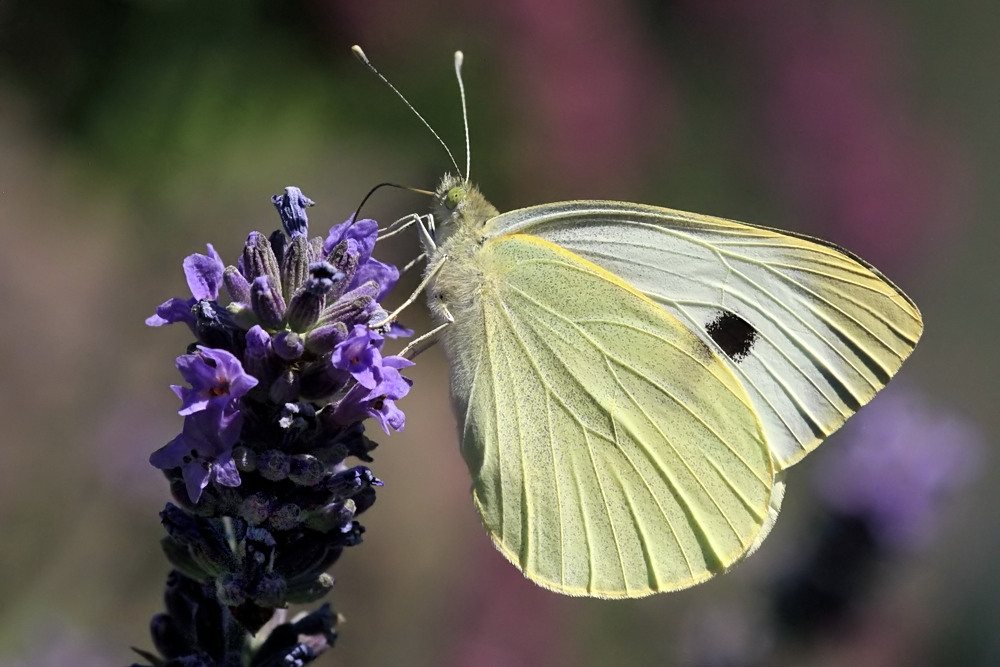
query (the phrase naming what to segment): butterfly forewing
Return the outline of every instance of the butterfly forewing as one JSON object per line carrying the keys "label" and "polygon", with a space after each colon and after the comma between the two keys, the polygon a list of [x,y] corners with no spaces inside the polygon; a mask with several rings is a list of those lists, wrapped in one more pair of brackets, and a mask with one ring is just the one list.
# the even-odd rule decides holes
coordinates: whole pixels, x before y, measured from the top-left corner
{"label": "butterfly forewing", "polygon": [[535,236],[505,235],[487,242],[479,251],[483,272],[474,315],[456,319],[443,338],[453,369],[452,389],[460,422],[462,450],[472,473],[475,502],[484,522],[499,549],[533,581],[563,593],[607,597],[633,597],[690,586],[730,567],[750,550],[780,498],[772,498],[773,465],[749,397],[726,362],[678,319],[603,269]]}
{"label": "butterfly forewing", "polygon": [[730,366],[745,387],[778,469],[787,468],[829,435],[886,384],[915,346],[923,327],[917,307],[877,270],[844,250],[821,241],[731,221],[666,209],[618,202],[581,201],[552,204],[516,210],[493,218],[487,225],[486,237],[523,233],[538,236],[607,270],[672,313]]}

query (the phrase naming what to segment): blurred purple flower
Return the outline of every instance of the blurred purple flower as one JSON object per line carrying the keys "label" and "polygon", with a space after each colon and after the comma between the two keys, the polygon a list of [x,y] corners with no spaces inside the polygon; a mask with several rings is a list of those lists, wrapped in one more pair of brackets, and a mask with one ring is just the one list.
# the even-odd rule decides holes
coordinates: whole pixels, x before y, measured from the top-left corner
{"label": "blurred purple flower", "polygon": [[258,384],[258,380],[244,372],[243,366],[236,356],[227,351],[209,348],[199,345],[197,354],[183,355],[177,358],[176,365],[183,378],[190,384],[191,388],[172,385],[171,388],[183,402],[179,414],[186,415],[212,407],[224,409],[241,397]]}
{"label": "blurred purple flower", "polygon": [[863,518],[871,525],[876,539],[894,547],[916,547],[924,544],[933,533],[943,500],[967,484],[974,475],[982,449],[979,432],[970,424],[941,410],[930,407],[921,395],[893,386],[878,396],[845,426],[845,436],[822,467],[818,468],[815,483],[820,496],[833,512]]}

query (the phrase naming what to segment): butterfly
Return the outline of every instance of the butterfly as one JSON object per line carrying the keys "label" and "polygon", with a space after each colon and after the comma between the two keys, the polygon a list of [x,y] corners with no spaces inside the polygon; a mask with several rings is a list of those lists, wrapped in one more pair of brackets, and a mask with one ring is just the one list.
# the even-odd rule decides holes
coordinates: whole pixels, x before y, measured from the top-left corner
{"label": "butterfly", "polygon": [[914,348],[922,332],[922,317],[913,301],[869,263],[834,244],[801,235],[710,216],[618,201],[567,201],[499,213],[464,176],[445,175],[436,191],[430,216],[419,218],[427,265],[424,281],[429,307],[439,326],[431,333],[447,355],[461,451],[471,473],[473,502],[494,544],[529,580],[559,593],[604,598],[630,598],[690,587],[726,571],[757,549],[774,524],[784,495],[785,471],[814,449],[885,386]]}

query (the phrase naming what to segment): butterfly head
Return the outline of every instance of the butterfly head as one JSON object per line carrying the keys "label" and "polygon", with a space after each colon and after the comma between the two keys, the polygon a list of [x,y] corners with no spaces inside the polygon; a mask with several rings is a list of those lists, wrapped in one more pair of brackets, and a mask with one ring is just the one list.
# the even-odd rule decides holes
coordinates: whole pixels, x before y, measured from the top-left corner
{"label": "butterfly head", "polygon": [[436,222],[436,241],[439,245],[446,239],[456,232],[477,233],[481,231],[488,220],[498,215],[497,211],[474,186],[461,176],[446,174],[436,190],[432,213]]}
{"label": "butterfly head", "polygon": [[435,192],[435,198],[432,210],[435,219],[439,224],[444,225],[453,220],[460,214],[468,195],[470,188],[469,184],[460,176],[445,174]]}

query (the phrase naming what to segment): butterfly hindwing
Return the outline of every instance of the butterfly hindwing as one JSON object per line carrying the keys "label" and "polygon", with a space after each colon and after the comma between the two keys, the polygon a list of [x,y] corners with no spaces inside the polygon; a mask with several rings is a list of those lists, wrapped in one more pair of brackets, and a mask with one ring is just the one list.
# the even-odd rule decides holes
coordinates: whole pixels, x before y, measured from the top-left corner
{"label": "butterfly hindwing", "polygon": [[474,501],[491,536],[504,555],[536,583],[567,594],[606,597],[634,597],[691,586],[729,568],[755,546],[763,524],[771,525],[780,497],[772,495],[774,469],[760,425],[744,389],[725,361],[686,326],[652,301],[597,266],[542,239],[526,235],[505,235],[486,242],[479,250],[484,271],[477,297],[477,314],[450,324],[444,341],[453,369],[452,387],[464,456],[472,472]]}
{"label": "butterfly hindwing", "polygon": [[522,233],[538,236],[607,270],[666,309],[723,358],[745,387],[779,470],[790,466],[827,437],[886,384],[915,346],[922,330],[922,320],[914,303],[874,268],[848,252],[823,241],[732,221],[655,207],[617,202],[579,201],[544,205],[507,212],[488,221],[485,237]]}

